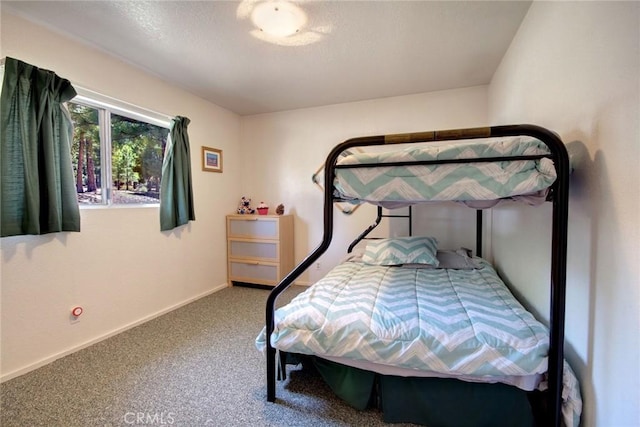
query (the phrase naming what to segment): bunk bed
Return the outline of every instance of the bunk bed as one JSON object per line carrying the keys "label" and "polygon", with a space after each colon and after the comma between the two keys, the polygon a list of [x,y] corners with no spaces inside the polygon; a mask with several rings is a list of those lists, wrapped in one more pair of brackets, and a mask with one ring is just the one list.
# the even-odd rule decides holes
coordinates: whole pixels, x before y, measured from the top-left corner
{"label": "bunk bed", "polygon": [[[447,419],[455,419],[450,425],[498,425],[498,418],[505,425],[577,426],[582,405],[577,380],[563,357],[567,234],[569,159],[564,145],[554,133],[534,125],[501,126],[353,138],[338,145],[331,151],[325,163],[324,230],[322,242],[270,292],[266,306],[266,325],[255,344],[266,352],[268,402],[276,400],[276,376],[286,377],[286,362],[309,355],[332,388],[353,406],[364,408],[374,394],[381,404],[386,421],[447,425]],[[480,257],[482,210],[508,200],[535,205],[547,201],[552,203],[552,229],[549,328],[541,324],[513,297],[490,264]],[[476,255],[463,250],[441,250],[435,239],[424,236],[377,240],[353,250],[381,220],[382,207],[393,209],[418,203],[461,202],[477,210]],[[275,305],[278,296],[330,246],[333,230],[334,201],[378,204],[378,218],[350,244],[348,257],[322,279],[276,312]],[[349,148],[397,145],[408,148],[390,151],[375,151],[341,156]],[[491,398],[477,400],[485,393]],[[505,408],[515,408],[508,415]],[[456,413],[466,414],[456,419]]]}

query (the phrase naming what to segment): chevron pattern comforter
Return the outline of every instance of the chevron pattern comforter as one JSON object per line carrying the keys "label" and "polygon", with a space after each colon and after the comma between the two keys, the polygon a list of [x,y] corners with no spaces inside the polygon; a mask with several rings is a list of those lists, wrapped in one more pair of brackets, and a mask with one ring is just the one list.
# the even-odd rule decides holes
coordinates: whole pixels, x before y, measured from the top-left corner
{"label": "chevron pattern comforter", "polygon": [[482,376],[491,375],[526,375],[546,372],[548,345],[548,330],[519,304],[500,280],[492,267],[485,262],[480,270],[419,269],[377,266],[348,261],[336,267],[324,278],[285,307],[276,311],[276,327],[271,339],[275,348],[291,352],[351,358],[404,367],[452,374]]}
{"label": "chevron pattern comforter", "polygon": [[[359,168],[337,169],[334,184],[336,197],[356,203],[364,201],[390,207],[425,201],[489,201],[517,198],[543,192],[556,181],[556,173],[551,160],[544,158],[539,160],[527,160],[420,166],[383,166],[372,168]],[[470,141],[424,144],[403,150],[381,153],[355,153],[343,158],[337,165],[376,163],[381,164],[392,162],[496,157],[549,154],[548,146],[536,139],[514,138]]]}
{"label": "chevron pattern comforter", "polygon": [[[271,337],[272,346],[280,350],[295,353],[341,357],[445,374],[477,377],[540,374],[547,371],[548,331],[511,294],[492,267],[484,260],[476,258],[482,268],[469,270],[410,268],[369,265],[359,262],[346,262],[339,265],[326,276],[275,313],[275,329]],[[580,418],[581,402],[577,382],[571,370],[565,365],[565,384],[572,384],[566,391],[565,418],[567,425],[577,425],[569,420]],[[266,338],[264,329],[255,342],[263,350]]]}

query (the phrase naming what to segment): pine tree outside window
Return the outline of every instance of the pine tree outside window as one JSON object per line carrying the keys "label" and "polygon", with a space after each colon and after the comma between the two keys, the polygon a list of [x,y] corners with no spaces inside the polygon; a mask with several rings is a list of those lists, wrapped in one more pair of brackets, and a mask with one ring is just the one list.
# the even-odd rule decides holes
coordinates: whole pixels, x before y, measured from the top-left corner
{"label": "pine tree outside window", "polygon": [[169,131],[169,122],[157,119],[85,97],[77,97],[67,104],[74,127],[73,140],[71,152],[77,195],[80,206],[92,206],[159,205],[159,199],[163,157]]}

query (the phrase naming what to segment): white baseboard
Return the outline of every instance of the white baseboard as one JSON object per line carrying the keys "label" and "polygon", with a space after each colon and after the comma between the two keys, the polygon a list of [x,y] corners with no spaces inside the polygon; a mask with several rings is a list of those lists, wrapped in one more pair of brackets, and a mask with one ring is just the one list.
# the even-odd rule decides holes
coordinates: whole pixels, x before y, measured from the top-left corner
{"label": "white baseboard", "polygon": [[226,282],[213,288],[203,293],[144,317],[138,320],[128,324],[78,345],[40,360],[31,364],[0,376],[0,383],[4,382],[22,375],[53,362],[58,359],[90,346],[146,322],[186,305],[199,299],[219,291],[229,286]]}

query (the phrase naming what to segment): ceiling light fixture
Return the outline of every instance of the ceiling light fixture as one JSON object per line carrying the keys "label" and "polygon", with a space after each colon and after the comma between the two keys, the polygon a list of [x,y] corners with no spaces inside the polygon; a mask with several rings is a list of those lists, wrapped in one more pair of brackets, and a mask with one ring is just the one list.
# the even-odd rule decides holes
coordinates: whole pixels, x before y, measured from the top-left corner
{"label": "ceiling light fixture", "polygon": [[265,33],[273,37],[288,37],[300,32],[308,20],[304,11],[300,8],[292,3],[285,1],[276,0],[274,1],[267,1],[259,3],[254,7],[251,13],[251,19],[255,26]]}
{"label": "ceiling light fixture", "polygon": [[238,20],[242,21],[246,20],[251,22],[253,28],[248,31],[255,38],[267,43],[291,47],[309,45],[320,41],[332,32],[332,25],[328,23],[319,23],[317,16],[311,21],[316,23],[311,27],[305,11],[299,6],[292,2],[284,0],[242,0],[238,6],[236,13]]}

